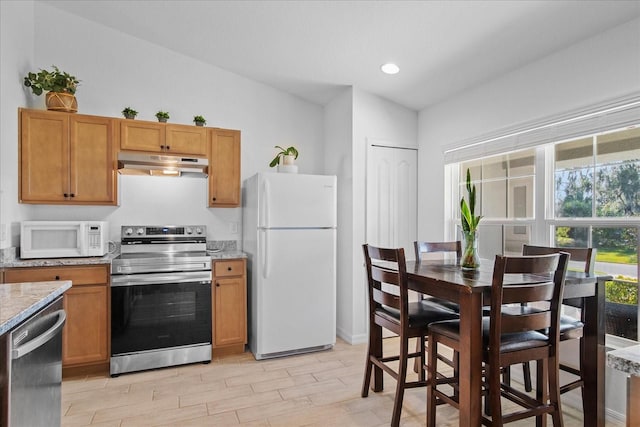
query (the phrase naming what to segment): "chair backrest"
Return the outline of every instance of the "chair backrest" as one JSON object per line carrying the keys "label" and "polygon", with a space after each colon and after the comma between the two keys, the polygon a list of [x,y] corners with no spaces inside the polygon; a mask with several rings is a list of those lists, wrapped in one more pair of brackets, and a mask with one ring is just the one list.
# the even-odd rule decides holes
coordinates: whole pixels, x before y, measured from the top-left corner
{"label": "chair backrest", "polygon": [[414,245],[415,255],[416,262],[422,262],[422,255],[428,253],[446,253],[450,252],[456,254],[456,259],[459,261],[462,255],[462,249],[460,241],[443,242],[436,242],[414,241]]}
{"label": "chair backrest", "polygon": [[[559,316],[569,255],[565,253],[534,256],[510,257],[496,256],[493,273],[491,296],[490,335],[490,351],[499,351],[501,335],[507,333],[544,330],[548,328],[550,341],[557,344],[559,337]],[[522,303],[537,303],[545,303],[523,308]],[[515,304],[518,306],[502,307],[506,304]]]}
{"label": "chair backrest", "polygon": [[595,259],[597,250],[593,248],[559,247],[550,247],[529,245],[525,244],[522,251],[523,255],[543,255],[564,252],[570,254],[570,261],[584,263],[584,272],[593,275],[595,266]]}
{"label": "chair backrest", "polygon": [[[371,317],[378,307],[383,306],[395,308],[401,312],[401,319],[408,319],[408,296],[408,288],[406,268],[406,261],[403,248],[395,249],[375,247],[364,243],[363,247],[368,277],[369,303],[370,313]],[[381,286],[384,282],[385,286]]]}

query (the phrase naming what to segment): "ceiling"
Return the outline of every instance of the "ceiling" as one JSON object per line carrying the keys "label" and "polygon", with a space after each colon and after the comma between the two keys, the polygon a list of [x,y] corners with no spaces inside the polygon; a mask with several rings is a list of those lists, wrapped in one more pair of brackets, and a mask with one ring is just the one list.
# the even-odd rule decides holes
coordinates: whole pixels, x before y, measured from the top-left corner
{"label": "ceiling", "polygon": [[[470,88],[491,80],[587,38],[640,16],[640,1],[367,1],[150,1],[146,0],[112,1],[41,0],[47,4],[232,72],[266,84],[316,103],[325,104],[346,87],[353,86],[415,110],[420,110]],[[401,72],[393,76],[383,74],[379,67],[386,62],[396,62]]]}

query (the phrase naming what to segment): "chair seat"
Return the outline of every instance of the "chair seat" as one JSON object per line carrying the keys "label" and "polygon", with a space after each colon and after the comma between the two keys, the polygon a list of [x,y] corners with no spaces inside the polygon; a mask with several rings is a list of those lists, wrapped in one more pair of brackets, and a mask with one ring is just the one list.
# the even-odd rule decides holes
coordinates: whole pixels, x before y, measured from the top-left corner
{"label": "chair seat", "polygon": [[[535,331],[522,332],[501,334],[501,346],[500,351],[503,353],[536,348],[548,345],[548,338],[545,334]],[[460,320],[451,320],[432,323],[429,327],[430,331],[443,335],[455,340],[460,340]],[[489,317],[483,317],[483,347],[487,352],[489,345]]]}
{"label": "chair seat", "polygon": [[583,333],[584,323],[578,319],[568,316],[562,315],[560,318],[560,327],[559,325],[560,333],[560,339],[561,341],[573,339],[578,339],[582,337]]}
{"label": "chair seat", "polygon": [[440,306],[455,312],[459,313],[460,309],[459,308],[459,304],[458,304],[454,302],[442,299],[436,297],[428,296],[425,295],[423,301],[427,301],[431,304],[436,304]]}
{"label": "chair seat", "polygon": [[[434,322],[455,319],[459,318],[458,313],[436,304],[432,303],[428,300],[423,300],[416,302],[412,302],[408,304],[409,318],[409,328],[418,328],[425,327]],[[376,310],[376,314],[394,322],[400,323],[400,310],[389,307],[381,307]]]}

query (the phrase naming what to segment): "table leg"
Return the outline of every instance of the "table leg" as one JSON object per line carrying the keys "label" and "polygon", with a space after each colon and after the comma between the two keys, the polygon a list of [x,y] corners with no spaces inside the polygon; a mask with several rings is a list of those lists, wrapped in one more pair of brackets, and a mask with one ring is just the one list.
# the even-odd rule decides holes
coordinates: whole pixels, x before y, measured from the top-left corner
{"label": "table leg", "polygon": [[460,332],[460,345],[459,360],[460,364],[459,377],[459,426],[476,427],[481,425],[482,391],[482,293],[463,293],[460,299],[460,330],[468,333]]}
{"label": "table leg", "polygon": [[584,402],[584,427],[604,427],[605,423],[604,388],[605,356],[605,337],[604,320],[605,280],[599,279],[597,284],[595,296],[585,298],[584,310],[585,322],[583,342]]}

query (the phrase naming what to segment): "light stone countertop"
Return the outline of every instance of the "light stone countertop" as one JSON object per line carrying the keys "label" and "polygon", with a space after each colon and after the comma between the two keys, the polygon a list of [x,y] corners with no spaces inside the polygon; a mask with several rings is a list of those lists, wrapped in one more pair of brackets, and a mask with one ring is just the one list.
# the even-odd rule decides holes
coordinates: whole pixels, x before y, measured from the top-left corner
{"label": "light stone countertop", "polygon": [[0,335],[3,335],[53,301],[71,287],[71,281],[51,281],[49,282],[30,282],[10,284],[0,284]]}
{"label": "light stone countertop", "polygon": [[610,367],[629,374],[637,376],[640,376],[640,345],[633,346],[611,351],[607,353],[607,365]]}
{"label": "light stone countertop", "polygon": [[61,258],[33,259],[23,259],[17,258],[4,261],[0,266],[4,268],[29,267],[46,267],[65,266],[90,265],[111,264],[112,260],[119,254],[110,254],[100,257]]}

